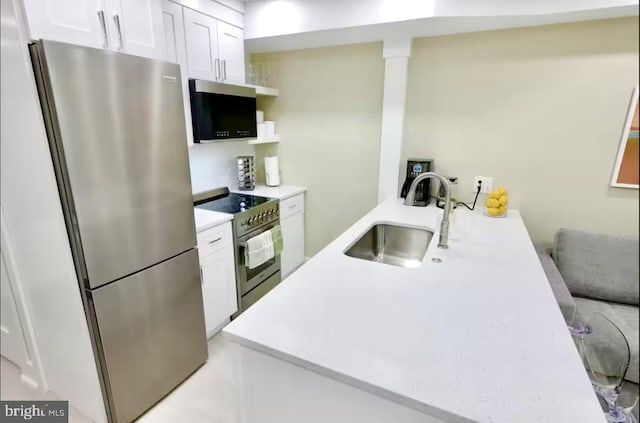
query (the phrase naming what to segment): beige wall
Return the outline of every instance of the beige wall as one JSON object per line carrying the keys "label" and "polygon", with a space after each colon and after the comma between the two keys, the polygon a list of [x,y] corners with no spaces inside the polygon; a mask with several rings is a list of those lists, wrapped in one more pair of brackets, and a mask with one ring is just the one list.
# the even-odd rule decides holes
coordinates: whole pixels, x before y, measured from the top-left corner
{"label": "beige wall", "polygon": [[377,197],[377,188],[384,68],[381,43],[357,45],[253,55],[252,62],[269,62],[273,78],[272,85],[279,88],[280,94],[278,98],[260,100],[258,106],[265,111],[265,119],[276,121],[276,131],[282,140],[278,145],[257,147],[258,180],[264,179],[262,157],[275,154],[279,156],[283,184],[308,186],[306,197],[306,256],[312,256],[375,206]]}
{"label": "beige wall", "polygon": [[437,172],[460,177],[458,192],[462,200],[471,200],[474,175],[494,177],[494,186],[503,185],[510,189],[511,206],[520,210],[534,242],[550,243],[556,230],[562,226],[606,233],[638,234],[638,190],[608,187],[632,89],[638,82],[638,18],[623,18],[583,23],[417,39],[410,59],[406,123],[403,158],[412,156],[434,158]]}

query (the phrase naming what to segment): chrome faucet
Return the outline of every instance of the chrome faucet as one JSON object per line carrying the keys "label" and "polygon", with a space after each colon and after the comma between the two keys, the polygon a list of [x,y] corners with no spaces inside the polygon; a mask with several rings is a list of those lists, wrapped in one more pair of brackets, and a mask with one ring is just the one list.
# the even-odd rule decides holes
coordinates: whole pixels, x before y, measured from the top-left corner
{"label": "chrome faucet", "polygon": [[422,181],[426,179],[438,179],[444,188],[445,194],[445,202],[444,206],[443,217],[440,228],[439,240],[438,247],[446,249],[448,245],[449,216],[451,208],[451,186],[449,180],[439,174],[432,172],[427,172],[421,174],[414,179],[409,189],[404,202],[404,205],[412,205],[414,201],[417,185]]}

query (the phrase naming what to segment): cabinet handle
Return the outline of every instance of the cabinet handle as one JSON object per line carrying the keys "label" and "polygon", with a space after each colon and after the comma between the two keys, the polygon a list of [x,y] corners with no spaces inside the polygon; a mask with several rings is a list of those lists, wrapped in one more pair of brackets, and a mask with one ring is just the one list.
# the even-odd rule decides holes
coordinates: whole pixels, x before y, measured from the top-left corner
{"label": "cabinet handle", "polygon": [[220,61],[219,59],[215,59],[214,62],[214,66],[215,78],[216,80],[220,80],[221,79],[220,74],[221,74],[220,67]]}
{"label": "cabinet handle", "polygon": [[113,16],[114,22],[116,26],[118,32],[118,36],[119,44],[118,50],[122,50],[123,48],[123,40],[120,22],[120,18],[117,14]]}
{"label": "cabinet handle", "polygon": [[202,266],[200,266],[200,273],[201,281],[201,285],[203,285],[203,273]]}
{"label": "cabinet handle", "polygon": [[97,12],[98,18],[102,27],[104,39],[103,48],[108,48],[108,38],[105,19],[104,12],[102,9]]}
{"label": "cabinet handle", "polygon": [[289,205],[288,208],[291,209],[295,208],[297,205],[295,204],[291,204],[293,205]]}
{"label": "cabinet handle", "polygon": [[221,240],[223,238],[221,237],[218,238],[214,240],[209,242],[209,244],[213,244]]}
{"label": "cabinet handle", "polygon": [[223,70],[223,80],[226,80],[227,78],[226,64],[226,60],[222,60]]}

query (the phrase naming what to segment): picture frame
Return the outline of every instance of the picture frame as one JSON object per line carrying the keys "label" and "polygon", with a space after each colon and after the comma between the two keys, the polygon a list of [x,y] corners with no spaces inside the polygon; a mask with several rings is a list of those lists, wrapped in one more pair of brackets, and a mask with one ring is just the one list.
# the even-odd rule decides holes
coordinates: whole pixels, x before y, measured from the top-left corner
{"label": "picture frame", "polygon": [[640,141],[638,137],[639,130],[638,123],[639,116],[638,107],[639,87],[636,85],[633,91],[622,134],[618,150],[610,183],[610,187],[640,189],[640,184],[638,179],[639,159],[639,154],[638,145]]}

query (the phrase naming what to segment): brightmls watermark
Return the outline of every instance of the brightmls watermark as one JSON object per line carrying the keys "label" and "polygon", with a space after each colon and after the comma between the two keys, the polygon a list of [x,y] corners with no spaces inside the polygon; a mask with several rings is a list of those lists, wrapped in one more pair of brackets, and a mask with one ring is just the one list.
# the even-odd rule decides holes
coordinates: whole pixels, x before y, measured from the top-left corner
{"label": "brightmls watermark", "polygon": [[0,401],[0,422],[12,423],[19,422],[50,423],[68,423],[68,401]]}

